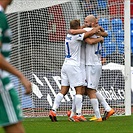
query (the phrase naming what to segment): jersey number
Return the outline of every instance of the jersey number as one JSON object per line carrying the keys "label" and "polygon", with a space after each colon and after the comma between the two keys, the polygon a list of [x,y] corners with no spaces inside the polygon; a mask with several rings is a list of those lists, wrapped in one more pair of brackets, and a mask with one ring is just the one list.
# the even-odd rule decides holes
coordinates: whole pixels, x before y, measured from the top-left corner
{"label": "jersey number", "polygon": [[70,58],[71,57],[70,52],[69,44],[70,43],[66,42],[67,52],[66,58]]}

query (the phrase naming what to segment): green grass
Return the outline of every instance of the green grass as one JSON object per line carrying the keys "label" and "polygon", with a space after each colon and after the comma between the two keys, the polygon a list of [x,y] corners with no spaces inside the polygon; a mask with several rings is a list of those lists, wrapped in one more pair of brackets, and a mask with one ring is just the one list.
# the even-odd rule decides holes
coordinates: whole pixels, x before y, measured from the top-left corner
{"label": "green grass", "polygon": [[[58,122],[51,122],[49,118],[48,117],[42,118],[25,118],[25,120],[23,122],[24,128],[25,126],[26,133],[133,133],[133,114],[130,116],[126,116],[110,117],[107,121],[99,122],[88,122],[90,121],[84,122],[69,122],[67,119],[67,117],[56,117],[58,118]],[[4,133],[2,128],[0,128],[0,133]]]}

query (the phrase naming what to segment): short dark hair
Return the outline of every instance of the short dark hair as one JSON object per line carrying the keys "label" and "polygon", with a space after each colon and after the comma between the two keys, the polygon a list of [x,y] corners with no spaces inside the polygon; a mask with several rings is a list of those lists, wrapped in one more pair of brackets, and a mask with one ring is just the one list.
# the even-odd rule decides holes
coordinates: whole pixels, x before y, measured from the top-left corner
{"label": "short dark hair", "polygon": [[70,23],[70,29],[78,29],[80,26],[80,20],[78,19],[73,19],[75,20],[71,20]]}

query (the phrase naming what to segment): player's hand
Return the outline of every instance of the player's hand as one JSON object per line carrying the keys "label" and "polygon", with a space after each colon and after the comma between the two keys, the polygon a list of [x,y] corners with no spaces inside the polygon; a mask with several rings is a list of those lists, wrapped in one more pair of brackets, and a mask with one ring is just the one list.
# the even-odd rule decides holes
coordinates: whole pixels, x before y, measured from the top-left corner
{"label": "player's hand", "polygon": [[101,28],[101,26],[97,26],[93,29],[95,29],[95,33],[99,32]]}
{"label": "player's hand", "polygon": [[100,31],[105,32],[105,31],[101,26]]}
{"label": "player's hand", "polygon": [[32,91],[32,86],[30,81],[24,77],[21,77],[20,82],[21,80],[21,82],[25,88],[25,94],[30,94]]}
{"label": "player's hand", "polygon": [[104,38],[102,37],[100,37],[101,39],[100,43],[103,43],[104,42]]}

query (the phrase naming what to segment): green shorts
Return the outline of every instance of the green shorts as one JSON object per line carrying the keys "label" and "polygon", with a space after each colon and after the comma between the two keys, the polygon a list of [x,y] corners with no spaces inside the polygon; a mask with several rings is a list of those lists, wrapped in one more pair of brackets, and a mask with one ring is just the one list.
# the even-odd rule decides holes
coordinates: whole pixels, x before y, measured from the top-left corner
{"label": "green shorts", "polygon": [[4,89],[0,89],[0,126],[6,126],[11,125],[17,123],[22,120],[23,116],[22,115],[22,110],[20,104],[20,103],[17,92],[16,91],[14,88],[10,90],[8,90],[8,91],[3,88]]}

